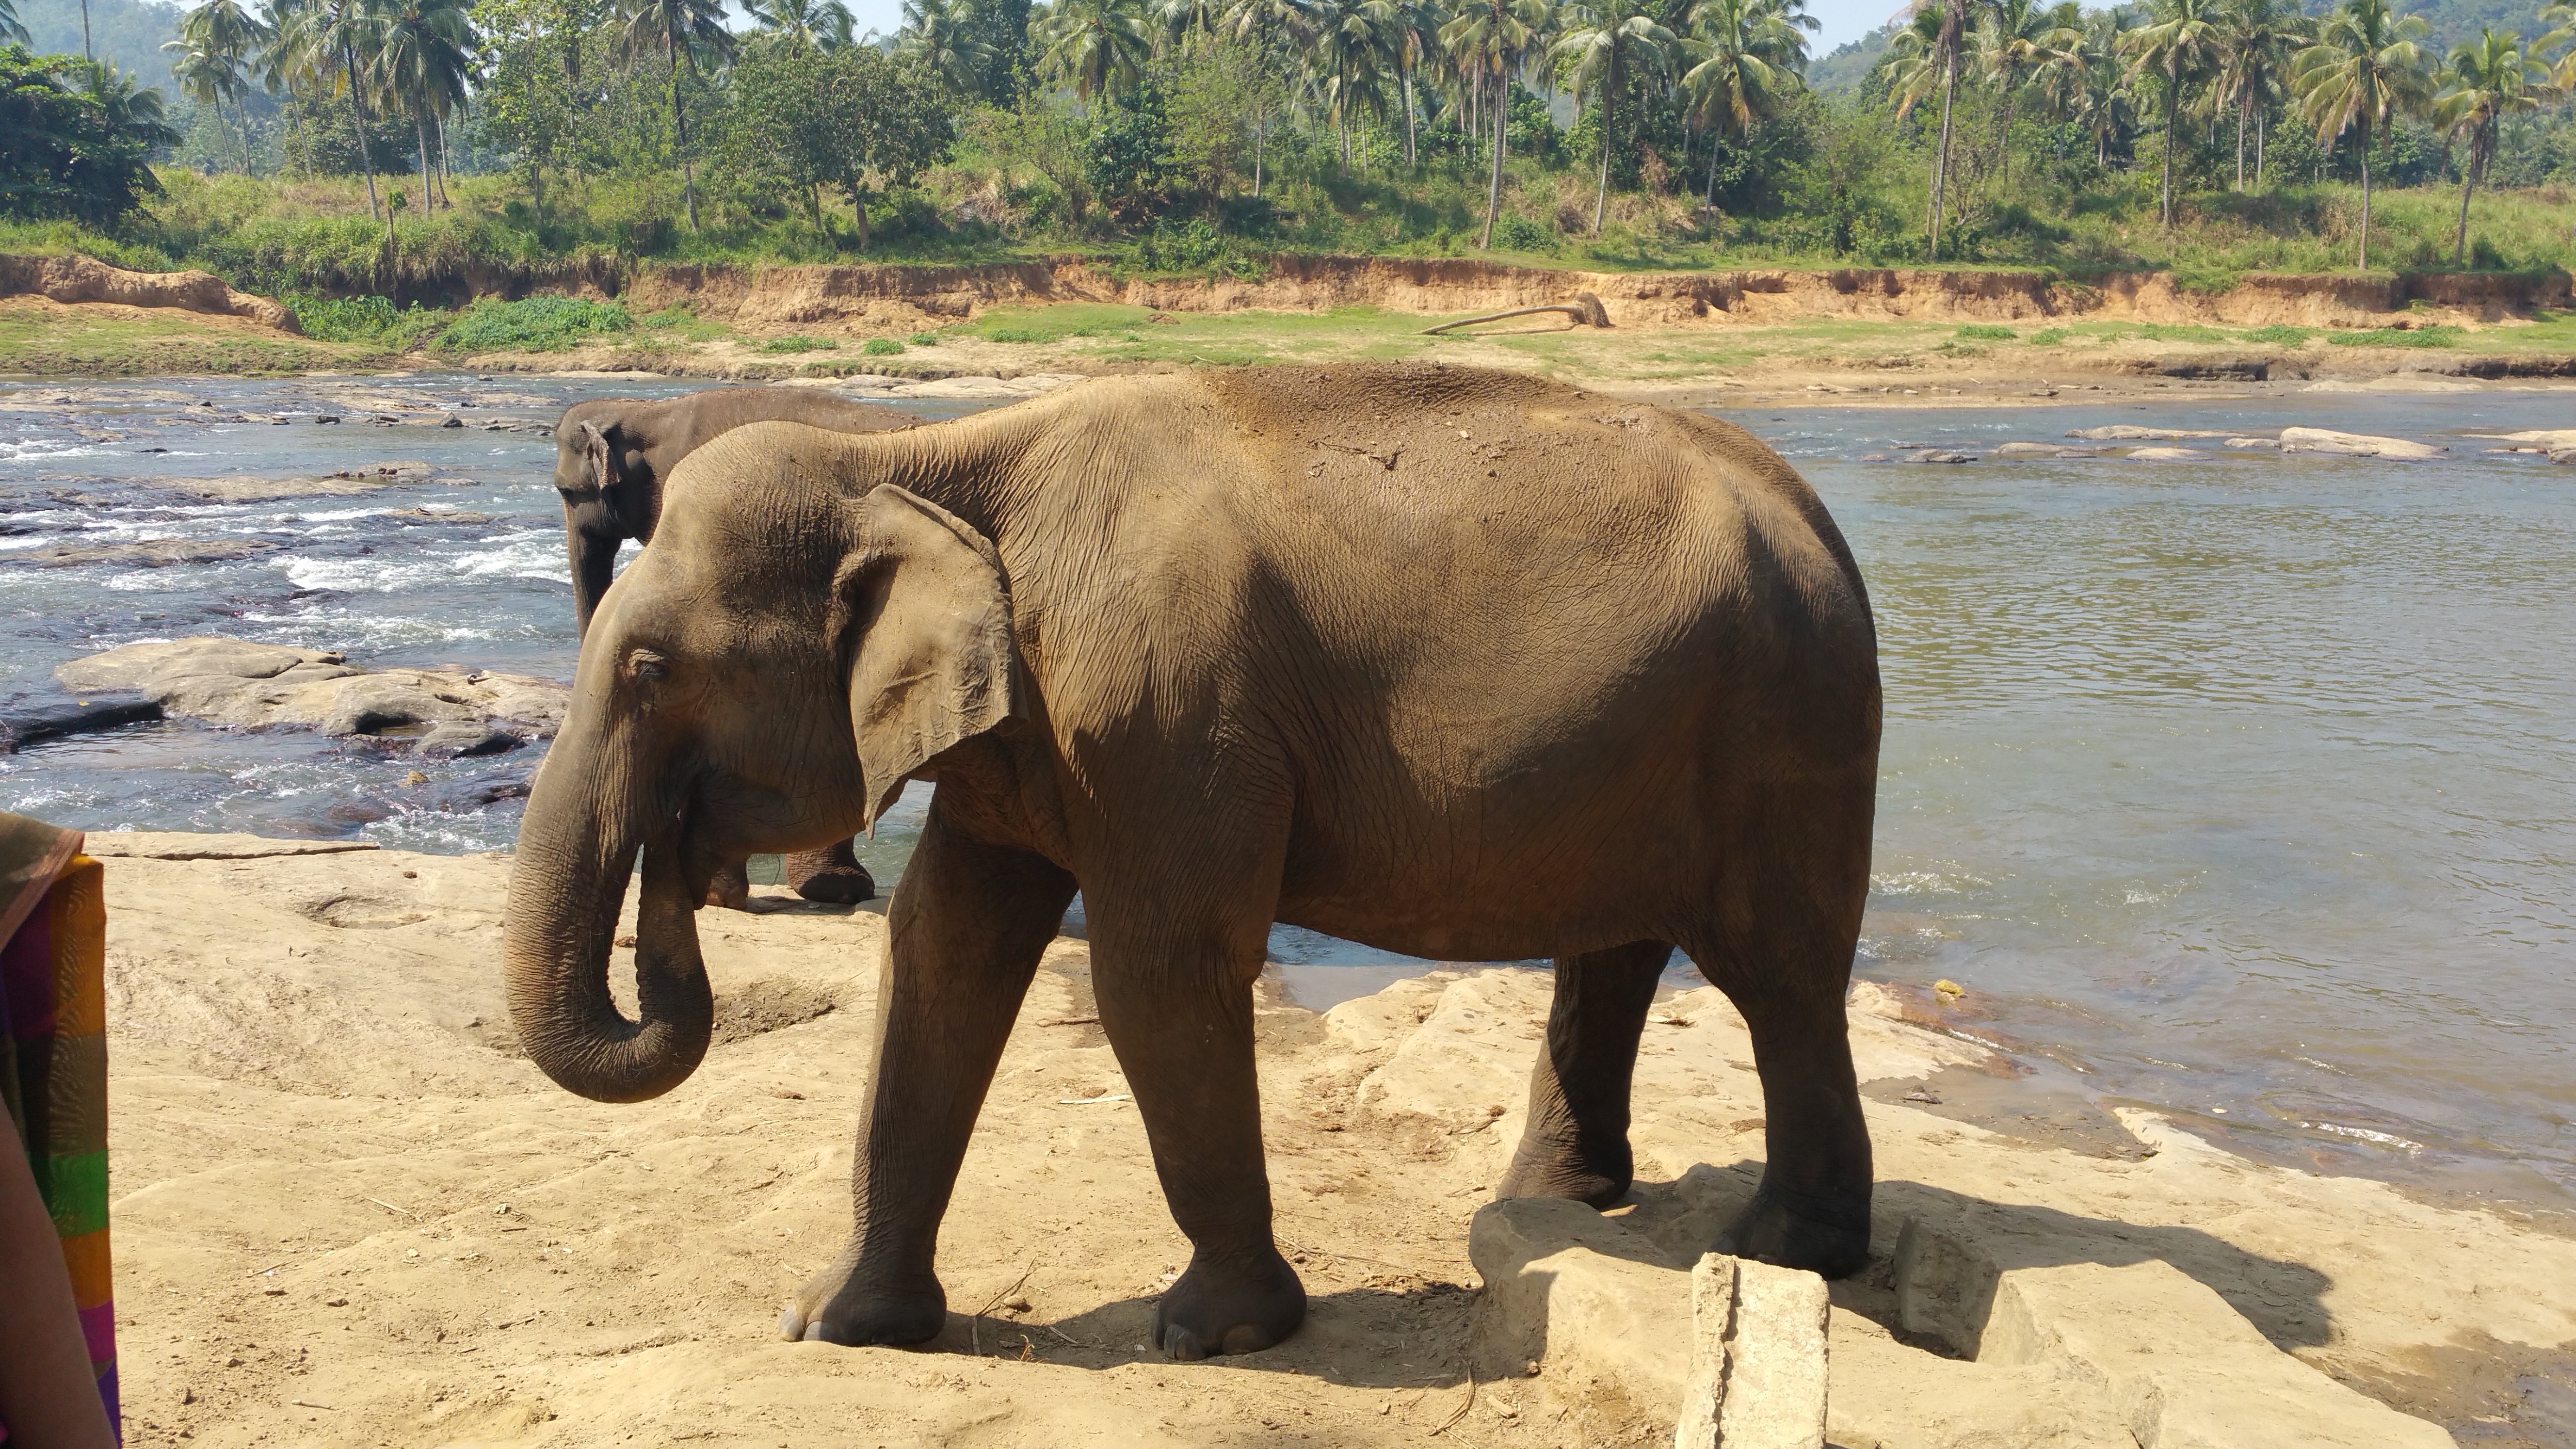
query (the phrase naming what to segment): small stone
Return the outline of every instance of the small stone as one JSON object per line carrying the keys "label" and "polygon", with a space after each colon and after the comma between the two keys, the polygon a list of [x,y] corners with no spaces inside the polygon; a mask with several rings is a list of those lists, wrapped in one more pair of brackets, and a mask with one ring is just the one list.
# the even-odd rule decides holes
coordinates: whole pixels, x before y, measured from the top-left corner
{"label": "small stone", "polygon": [[1013,1296],[1002,1305],[1007,1311],[1024,1313],[1029,1311],[1033,1308],[1032,1301],[1023,1296]]}
{"label": "small stone", "polygon": [[313,420],[316,425],[329,424],[337,424],[341,422],[341,418],[337,415],[317,415]]}
{"label": "small stone", "polygon": [[462,428],[464,425],[461,419],[453,414],[449,414],[438,426],[442,428],[455,429]]}

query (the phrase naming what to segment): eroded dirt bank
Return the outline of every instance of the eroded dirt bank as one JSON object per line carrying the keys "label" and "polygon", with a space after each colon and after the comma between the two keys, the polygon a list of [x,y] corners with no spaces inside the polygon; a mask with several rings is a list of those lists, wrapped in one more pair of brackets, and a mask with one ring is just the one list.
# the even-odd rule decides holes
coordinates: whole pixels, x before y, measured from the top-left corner
{"label": "eroded dirt bank", "polygon": [[2438,315],[2427,320],[2491,323],[2569,304],[2569,279],[2559,275],[2250,276],[2230,291],[2213,295],[2182,291],[2166,273],[2115,273],[2094,285],[2053,281],[2037,273],[1877,269],[1810,271],[1772,269],[1666,273],[1560,271],[1469,259],[1279,257],[1261,279],[1124,279],[1077,259],[987,267],[812,266],[753,269],[725,266],[643,266],[624,280],[632,303],[651,310],[686,302],[704,317],[751,329],[898,317],[966,319],[991,306],[1075,301],[1116,302],[1175,312],[1254,310],[1317,311],[1357,305],[1431,316],[1560,303],[1581,290],[1600,296],[1615,326],[1734,322],[1769,324],[1812,318],[2002,321],[2073,318],[2321,327],[2377,325],[2423,301]]}
{"label": "eroded dirt bank", "polygon": [[[1475,1366],[1481,1284],[1468,1258],[1468,1224],[1507,1160],[1549,995],[1545,977],[1516,970],[1437,974],[1316,1015],[1266,994],[1259,1019],[1264,1110],[1280,1235],[1314,1298],[1308,1326],[1281,1347],[1235,1359],[1171,1365],[1143,1347],[1154,1299],[1188,1256],[1161,1203],[1137,1114],[1097,1023],[1083,942],[1050,948],[983,1112],[941,1240],[950,1327],[924,1350],[846,1349],[775,1341],[770,1325],[786,1292],[839,1247],[884,926],[876,913],[777,901],[771,914],[701,913],[718,1041],[691,1082],[654,1103],[612,1108],[570,1098],[517,1056],[498,991],[499,912],[508,863],[235,836],[95,835],[108,867],[118,1298],[130,1444],[741,1443],[1548,1445],[1670,1442],[1671,1427],[1582,1392],[1570,1344],[1499,1375]],[[1982,1050],[1908,1023],[1886,994],[1864,989],[1851,1018],[1881,1177],[1873,1267],[1833,1290],[1831,1441],[1848,1447],[2106,1443],[2102,1386],[1945,1357],[1898,1329],[1892,1257],[1910,1219],[1958,1236],[2047,1242],[2060,1261],[2167,1265],[2217,1293],[2269,1346],[2478,1446],[2564,1443],[2552,1406],[2576,1395],[2576,1244],[2514,1210],[2428,1205],[2388,1186],[2250,1164],[2140,1112],[2046,1145],[1930,1104],[1929,1077],[1995,1066]],[[1638,1200],[1613,1214],[1645,1233],[1726,1216],[1751,1193],[1763,1152],[1762,1104],[1740,1018],[1704,989],[1659,1005],[1637,1069]],[[2152,1305],[2104,1304],[2144,1322]]]}

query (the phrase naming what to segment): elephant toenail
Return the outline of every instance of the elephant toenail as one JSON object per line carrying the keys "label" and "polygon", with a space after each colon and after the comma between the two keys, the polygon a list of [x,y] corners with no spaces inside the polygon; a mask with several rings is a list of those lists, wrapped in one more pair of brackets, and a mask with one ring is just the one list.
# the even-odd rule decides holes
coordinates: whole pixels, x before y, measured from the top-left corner
{"label": "elephant toenail", "polygon": [[795,1308],[791,1307],[782,1312],[778,1325],[782,1337],[787,1341],[800,1341],[803,1336],[804,1324],[801,1316]]}
{"label": "elephant toenail", "polygon": [[1168,1357],[1173,1360],[1183,1362],[1195,1362],[1205,1358],[1206,1354],[1196,1335],[1187,1329],[1173,1328],[1166,1335],[1164,1346]]}

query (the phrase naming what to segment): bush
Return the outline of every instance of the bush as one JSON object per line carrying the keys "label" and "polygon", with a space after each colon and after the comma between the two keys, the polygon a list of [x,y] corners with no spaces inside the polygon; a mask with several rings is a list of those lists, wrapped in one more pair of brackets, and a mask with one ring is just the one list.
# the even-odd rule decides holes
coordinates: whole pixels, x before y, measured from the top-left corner
{"label": "bush", "polygon": [[2068,329],[2060,327],[2052,327],[2041,331],[2033,335],[2030,340],[2034,346],[2054,346],[2063,343],[2070,334]]}
{"label": "bush", "polygon": [[901,354],[904,350],[904,344],[890,337],[879,336],[868,340],[861,349],[863,356],[888,356]]}
{"label": "bush", "polygon": [[2252,343],[2293,347],[2303,346],[2312,335],[2308,329],[2282,324],[2276,324],[2252,330],[2244,334],[2242,340]]}
{"label": "bush", "polygon": [[940,339],[937,333],[928,331],[913,333],[908,340],[910,345],[917,347],[926,347],[938,345]]}
{"label": "bush", "polygon": [[1050,343],[1060,340],[1060,335],[1050,331],[1035,328],[991,327],[982,334],[986,340],[1005,343]]}
{"label": "bush", "polygon": [[1505,216],[1497,221],[1494,236],[1494,244],[1501,249],[1529,252],[1547,252],[1555,249],[1557,239],[1553,232],[1539,223],[1520,216]]}
{"label": "bush", "polygon": [[1969,341],[2013,341],[2018,335],[2013,328],[1997,325],[1980,325],[1973,324],[1960,326],[1954,334],[1956,338]]}
{"label": "bush", "polygon": [[554,351],[568,349],[594,337],[628,332],[634,326],[630,315],[618,304],[546,295],[515,302],[479,302],[442,333],[438,344],[445,349],[464,352],[498,350]]}
{"label": "bush", "polygon": [[343,298],[315,298],[289,295],[279,299],[294,312],[306,335],[320,341],[377,343],[398,348],[440,330],[452,320],[447,313],[423,308],[416,302],[406,309],[398,309],[391,299],[379,295]]}
{"label": "bush", "polygon": [[838,341],[795,335],[782,337],[770,339],[762,344],[759,350],[767,354],[798,354],[815,351],[838,350]]}

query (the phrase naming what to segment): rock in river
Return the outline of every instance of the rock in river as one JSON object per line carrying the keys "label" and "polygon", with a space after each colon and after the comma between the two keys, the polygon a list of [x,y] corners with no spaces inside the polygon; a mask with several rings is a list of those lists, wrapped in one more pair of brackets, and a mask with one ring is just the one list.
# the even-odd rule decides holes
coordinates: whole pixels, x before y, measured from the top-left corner
{"label": "rock in river", "polygon": [[301,727],[333,735],[423,735],[443,753],[484,754],[513,747],[520,738],[549,738],[561,722],[569,696],[566,685],[519,675],[400,668],[369,672],[347,663],[341,654],[212,637],[130,644],[58,667],[56,679],[75,691],[128,691],[156,701],[168,712],[224,725]]}
{"label": "rock in river", "polygon": [[234,537],[206,539],[142,539],[99,544],[65,543],[0,555],[0,562],[47,568],[61,568],[106,564],[148,568],[233,561],[282,548],[284,544],[264,539]]}
{"label": "rock in river", "polygon": [[2279,438],[2282,453],[2311,453],[2424,461],[2441,458],[2448,452],[2445,448],[2398,438],[2355,434],[2315,428],[2295,427],[2284,429]]}

